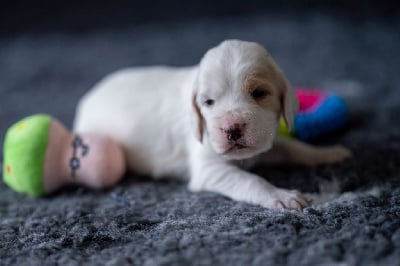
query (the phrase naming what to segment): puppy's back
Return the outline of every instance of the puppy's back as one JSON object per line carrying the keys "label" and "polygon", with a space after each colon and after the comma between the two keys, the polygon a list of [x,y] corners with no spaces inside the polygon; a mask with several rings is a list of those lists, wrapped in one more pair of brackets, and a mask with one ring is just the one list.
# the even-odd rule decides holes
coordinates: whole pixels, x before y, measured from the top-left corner
{"label": "puppy's back", "polygon": [[186,85],[192,77],[194,68],[148,67],[142,68],[131,68],[118,71],[107,76],[90,90],[80,101],[77,108],[74,126],[75,132],[91,132],[108,136],[121,143],[127,155],[128,165],[130,169],[141,173],[155,176],[174,175],[183,171],[184,161],[186,157],[184,145],[188,129],[185,108],[185,98],[188,93],[184,91],[191,89]]}

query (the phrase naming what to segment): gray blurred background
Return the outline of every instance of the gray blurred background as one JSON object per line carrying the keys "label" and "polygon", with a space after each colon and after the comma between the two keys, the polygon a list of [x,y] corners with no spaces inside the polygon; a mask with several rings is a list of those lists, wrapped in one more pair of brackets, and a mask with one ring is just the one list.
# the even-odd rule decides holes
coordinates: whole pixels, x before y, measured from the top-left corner
{"label": "gray blurred background", "polygon": [[176,1],[66,1],[1,1],[0,6],[0,140],[4,137],[6,128],[24,116],[40,112],[52,114],[71,128],[77,102],[84,93],[105,75],[120,68],[156,64],[180,66],[197,64],[207,49],[230,37],[258,42],[266,47],[286,73],[293,85],[319,87],[339,92],[347,99],[350,109],[350,125],[333,136],[318,140],[317,144],[341,143],[352,149],[355,158],[342,164],[312,168],[297,166],[256,167],[255,171],[277,185],[332,199],[305,209],[303,214],[286,211],[273,211],[233,201],[212,193],[189,193],[185,183],[173,181],[155,182],[130,172],[121,184],[110,190],[97,192],[79,188],[66,189],[46,198],[36,199],[15,193],[0,181],[0,265],[86,264],[99,265],[319,265],[397,265],[400,260],[400,119],[400,7],[397,1],[292,0],[284,1]]}

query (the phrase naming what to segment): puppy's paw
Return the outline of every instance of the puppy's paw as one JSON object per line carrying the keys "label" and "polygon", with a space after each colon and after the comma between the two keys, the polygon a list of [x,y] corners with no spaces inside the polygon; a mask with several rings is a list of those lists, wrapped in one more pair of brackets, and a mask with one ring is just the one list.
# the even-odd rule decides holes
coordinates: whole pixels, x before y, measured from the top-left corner
{"label": "puppy's paw", "polygon": [[271,193],[270,198],[263,206],[272,209],[278,209],[282,208],[301,211],[305,207],[309,206],[310,202],[309,201],[304,195],[297,191],[293,190],[291,191],[283,189],[277,189]]}
{"label": "puppy's paw", "polygon": [[317,163],[324,164],[332,164],[341,162],[352,157],[352,153],[349,149],[339,145],[335,146],[329,147],[322,149],[319,158],[319,162]]}

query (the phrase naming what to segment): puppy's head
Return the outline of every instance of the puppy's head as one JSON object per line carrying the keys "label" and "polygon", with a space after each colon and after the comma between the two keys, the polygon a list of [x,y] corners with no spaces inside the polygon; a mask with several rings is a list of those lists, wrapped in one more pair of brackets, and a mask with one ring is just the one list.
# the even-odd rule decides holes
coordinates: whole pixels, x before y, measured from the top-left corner
{"label": "puppy's head", "polygon": [[229,159],[245,159],[266,151],[271,148],[276,134],[280,116],[283,115],[288,127],[292,127],[293,120],[298,108],[297,99],[289,83],[272,58],[263,47],[255,43],[232,40],[228,40],[209,50],[200,62],[198,75],[195,83],[193,97],[193,106],[196,119],[196,130],[199,141],[206,137],[215,152]]}

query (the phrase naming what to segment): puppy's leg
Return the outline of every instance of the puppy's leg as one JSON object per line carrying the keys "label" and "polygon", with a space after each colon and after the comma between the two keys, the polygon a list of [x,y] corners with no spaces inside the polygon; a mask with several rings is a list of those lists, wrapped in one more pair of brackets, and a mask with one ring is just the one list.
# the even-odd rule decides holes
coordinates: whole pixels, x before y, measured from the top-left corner
{"label": "puppy's leg", "polygon": [[297,163],[306,165],[310,166],[314,166],[320,164],[328,164],[340,162],[353,156],[350,150],[344,147],[339,145],[328,147],[318,147],[310,145],[295,139],[278,137],[274,142],[274,146],[271,151],[267,152],[264,159],[268,162],[286,162]]}
{"label": "puppy's leg", "polygon": [[289,191],[284,189],[280,189],[275,187],[264,179],[258,176],[245,171],[227,163],[222,161],[208,160],[203,161],[197,161],[191,168],[192,173],[189,188],[193,191],[209,191],[219,193],[237,201],[242,201],[272,209],[281,208],[300,210],[309,205],[308,200],[300,193],[296,191]]}

